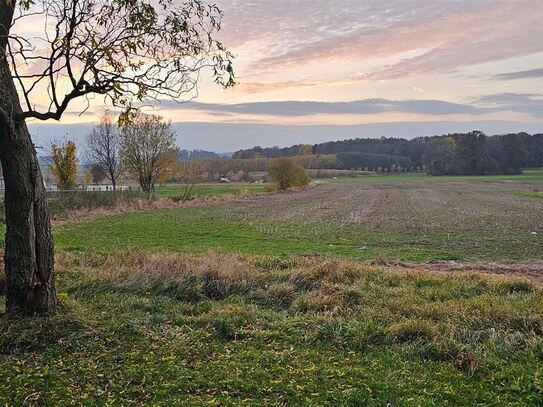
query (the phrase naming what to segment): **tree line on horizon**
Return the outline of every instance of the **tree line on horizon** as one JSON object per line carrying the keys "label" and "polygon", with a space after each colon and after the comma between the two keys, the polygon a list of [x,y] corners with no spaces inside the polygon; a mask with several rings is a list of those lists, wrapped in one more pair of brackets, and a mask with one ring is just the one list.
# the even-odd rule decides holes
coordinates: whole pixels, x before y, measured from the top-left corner
{"label": "tree line on horizon", "polygon": [[[289,157],[297,158],[303,156],[327,157],[328,168],[339,169],[361,169],[391,171],[407,171],[424,168],[431,175],[484,175],[517,174],[522,172],[522,168],[543,167],[543,134],[514,133],[510,134],[489,136],[478,130],[468,133],[457,133],[440,136],[422,137],[411,139],[382,137],[378,139],[359,138],[347,140],[327,142],[313,145],[302,144],[284,148],[274,147],[268,148],[256,147],[235,152],[232,159],[247,159]],[[316,168],[323,168],[318,163]],[[336,160],[330,159],[335,156]]]}
{"label": "tree line on horizon", "polygon": [[[147,167],[139,160],[126,160],[126,151],[127,139],[121,135],[127,131],[117,128],[106,115],[102,122],[95,126],[87,138],[86,170],[88,179],[99,185],[104,179],[115,185],[118,177],[137,180],[144,191],[152,191],[155,183],[178,182],[191,184],[196,181],[217,181],[224,176],[237,181],[252,181],[266,179],[266,173],[271,162],[283,154],[298,166],[312,170],[340,170],[358,170],[390,173],[395,172],[424,171],[431,175],[481,175],[518,174],[522,172],[522,168],[543,166],[543,135],[514,134],[489,137],[480,132],[421,138],[411,140],[390,138],[345,140],[313,145],[301,145],[281,149],[277,148],[242,150],[230,158],[201,150],[181,150],[176,146],[171,132],[167,132],[169,139],[160,155],[168,158],[155,161],[165,164],[154,168]],[[153,143],[139,135],[131,145],[138,148],[136,157],[145,157],[145,146],[152,147]],[[141,126],[132,134],[147,133],[154,134],[154,126]],[[143,182],[150,173],[157,174],[150,183]],[[328,171],[315,176],[328,176]],[[148,174],[142,174],[142,168]]]}

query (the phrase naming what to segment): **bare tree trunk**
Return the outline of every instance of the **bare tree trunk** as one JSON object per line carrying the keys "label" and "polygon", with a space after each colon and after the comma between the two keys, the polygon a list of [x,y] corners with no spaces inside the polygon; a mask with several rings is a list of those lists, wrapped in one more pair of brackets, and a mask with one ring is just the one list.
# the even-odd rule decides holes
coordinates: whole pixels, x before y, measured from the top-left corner
{"label": "bare tree trunk", "polygon": [[5,183],[6,236],[5,246],[6,300],[7,312],[13,314],[51,313],[55,310],[57,302],[54,281],[54,252],[47,201],[41,173],[35,151],[27,127],[23,121],[12,129],[7,125],[3,124],[0,139],[0,159],[3,168]]}
{"label": "bare tree trunk", "polygon": [[54,250],[46,195],[35,149],[25,122],[20,120],[21,108],[18,95],[5,54],[7,36],[13,15],[13,8],[3,1],[0,7],[0,159],[3,170],[5,185],[5,214],[6,221],[5,256],[6,291],[6,311],[11,314],[51,313],[56,309],[57,301],[54,280]]}

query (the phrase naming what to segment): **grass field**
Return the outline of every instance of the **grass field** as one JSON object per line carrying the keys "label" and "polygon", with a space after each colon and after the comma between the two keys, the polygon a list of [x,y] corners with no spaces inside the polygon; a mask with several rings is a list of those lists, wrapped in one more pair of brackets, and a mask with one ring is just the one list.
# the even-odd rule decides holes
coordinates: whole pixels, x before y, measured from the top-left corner
{"label": "grass field", "polygon": [[414,182],[436,183],[451,182],[466,182],[473,183],[481,182],[485,183],[492,182],[508,182],[524,184],[538,184],[541,186],[543,182],[543,169],[525,169],[522,175],[507,175],[475,176],[429,176],[424,173],[410,173],[388,174],[370,176],[350,177],[341,177],[329,181],[341,183],[353,183],[351,182],[372,184],[379,183]]}
{"label": "grass field", "polygon": [[297,255],[311,253],[331,254],[354,259],[390,258],[420,261],[437,260],[520,260],[541,258],[543,243],[543,201],[527,193],[543,184],[543,171],[530,171],[526,175],[515,177],[428,177],[417,175],[370,177],[332,180],[302,192],[253,197],[242,201],[124,215],[55,227],[56,246],[63,250],[83,250],[114,251],[121,248],[134,247],[203,252],[211,250],[269,255]]}
{"label": "grass field", "polygon": [[[538,194],[543,184],[543,171],[533,171],[517,177],[428,177],[416,174],[332,179],[300,192],[266,195],[243,192],[243,199],[132,213],[54,225],[57,282],[62,311],[50,318],[0,319],[0,405],[147,405],[294,406],[317,405],[377,406],[543,406],[543,262],[502,266],[473,262],[465,269],[442,269],[433,260],[527,261],[543,259],[543,201]],[[430,262],[381,267],[360,261],[379,258]],[[177,191],[163,190],[163,196],[176,196]],[[0,291],[6,286],[1,276]]]}
{"label": "grass field", "polygon": [[441,275],[424,272],[399,272],[332,259],[298,258],[283,259],[210,254],[200,258],[188,255],[134,251],[110,256],[62,254],[57,261],[58,283],[65,310],[51,320],[0,320],[0,405],[244,405],[461,406],[487,405],[506,406],[537,406],[543,404],[542,367],[543,292],[530,281],[477,275]]}
{"label": "grass field", "polygon": [[[234,183],[224,184],[214,183],[212,184],[198,184],[194,186],[193,193],[193,197],[229,195],[249,195],[265,191],[264,190],[264,184]],[[169,184],[167,185],[156,187],[155,195],[159,198],[177,198],[182,196],[185,188],[185,185],[173,184]]]}

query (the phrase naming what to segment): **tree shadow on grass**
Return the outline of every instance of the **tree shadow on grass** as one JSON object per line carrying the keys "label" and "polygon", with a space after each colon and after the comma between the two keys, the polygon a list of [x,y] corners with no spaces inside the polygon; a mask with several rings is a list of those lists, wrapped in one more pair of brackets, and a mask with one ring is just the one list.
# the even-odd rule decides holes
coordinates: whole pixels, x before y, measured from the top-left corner
{"label": "tree shadow on grass", "polygon": [[[96,330],[91,322],[85,319],[79,311],[72,304],[61,303],[58,310],[55,314],[48,316],[15,317],[0,311],[0,354],[13,354],[23,352],[41,352],[59,344],[63,344],[68,347],[96,334]],[[4,298],[0,296],[0,302],[4,303]]]}

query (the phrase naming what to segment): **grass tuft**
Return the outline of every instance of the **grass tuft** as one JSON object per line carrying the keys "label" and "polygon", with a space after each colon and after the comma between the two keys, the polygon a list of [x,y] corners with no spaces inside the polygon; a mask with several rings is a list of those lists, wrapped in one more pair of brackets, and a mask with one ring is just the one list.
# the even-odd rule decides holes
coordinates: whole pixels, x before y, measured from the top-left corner
{"label": "grass tuft", "polygon": [[389,335],[393,342],[398,343],[427,342],[432,341],[437,335],[436,327],[431,323],[427,321],[417,320],[411,320],[393,324],[389,329]]}
{"label": "grass tuft", "polygon": [[527,280],[511,280],[509,281],[504,281],[500,282],[497,286],[497,290],[501,293],[510,294],[526,294],[534,292],[534,286],[532,282]]}

